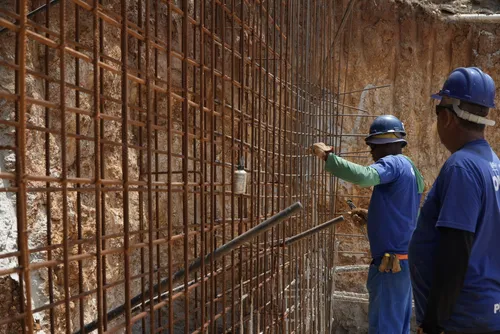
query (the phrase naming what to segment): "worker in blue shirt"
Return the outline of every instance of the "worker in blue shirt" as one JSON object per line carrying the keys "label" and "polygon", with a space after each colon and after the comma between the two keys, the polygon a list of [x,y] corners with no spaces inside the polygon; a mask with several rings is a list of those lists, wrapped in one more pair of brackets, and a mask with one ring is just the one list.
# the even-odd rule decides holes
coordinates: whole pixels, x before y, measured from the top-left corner
{"label": "worker in blue shirt", "polygon": [[494,121],[486,118],[490,108],[494,108],[495,85],[491,77],[478,68],[456,68],[452,71],[439,93],[431,96],[440,101],[436,106],[437,126],[440,141],[451,154],[442,167],[439,174],[425,200],[418,219],[417,226],[410,243],[409,255],[417,321],[420,333],[500,333],[500,214],[500,161],[484,137],[485,125],[494,125]]}
{"label": "worker in blue shirt", "polygon": [[365,140],[371,149],[371,154],[375,163],[369,166],[362,166],[348,161],[334,154],[332,148],[322,143],[313,144],[314,154],[326,161],[326,170],[341,179],[365,187],[374,186],[368,211],[363,214],[363,209],[355,212],[362,217],[367,215],[367,227],[371,253],[373,259],[370,266],[367,283],[369,294],[369,333],[388,334],[392,333],[403,334],[409,333],[412,302],[410,277],[407,259],[408,244],[416,223],[416,219],[421,196],[424,186],[423,177],[410,159],[402,154],[403,147],[407,145],[405,129],[401,121],[392,115],[384,115],[376,118],[370,127],[370,133]]}

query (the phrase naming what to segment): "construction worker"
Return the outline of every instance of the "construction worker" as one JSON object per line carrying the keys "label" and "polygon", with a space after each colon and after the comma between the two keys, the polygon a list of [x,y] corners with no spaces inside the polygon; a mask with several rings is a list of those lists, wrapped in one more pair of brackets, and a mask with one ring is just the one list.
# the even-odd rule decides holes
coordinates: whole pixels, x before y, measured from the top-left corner
{"label": "construction worker", "polygon": [[440,101],[435,107],[438,134],[441,142],[451,154],[441,169],[439,174],[425,200],[419,215],[417,226],[410,243],[409,252],[417,322],[419,326],[418,333],[500,333],[500,252],[499,248],[500,224],[500,161],[484,137],[485,125],[494,125],[494,121],[487,119],[490,108],[494,108],[495,84],[491,77],[475,67],[454,69],[439,92],[431,97]]}
{"label": "construction worker", "polygon": [[368,210],[355,210],[356,215],[367,218],[367,228],[372,258],[367,281],[367,288],[369,292],[369,333],[391,333],[404,334],[409,333],[412,302],[410,277],[407,259],[408,244],[416,223],[416,219],[421,196],[424,186],[423,177],[409,158],[401,154],[403,147],[407,145],[405,129],[401,121],[392,115],[384,115],[376,118],[370,127],[369,135],[364,140],[371,149],[371,154],[375,163],[369,166],[362,166],[348,161],[334,154],[332,148],[322,143],[313,144],[314,154],[326,161],[325,169],[334,175],[346,181],[365,187],[374,186]]}

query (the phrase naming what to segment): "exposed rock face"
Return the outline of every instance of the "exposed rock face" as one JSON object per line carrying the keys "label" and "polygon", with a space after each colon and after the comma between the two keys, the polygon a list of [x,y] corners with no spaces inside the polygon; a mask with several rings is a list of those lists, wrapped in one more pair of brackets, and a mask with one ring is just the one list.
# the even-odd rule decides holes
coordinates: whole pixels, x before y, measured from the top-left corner
{"label": "exposed rock face", "polygon": [[[496,11],[495,1],[452,2],[438,1],[426,8],[416,1],[379,1],[359,2],[353,13],[352,33],[346,35],[344,42],[346,47],[342,57],[347,73],[340,78],[343,90],[348,91],[390,84],[389,88],[383,88],[345,95],[342,103],[368,111],[374,115],[390,113],[402,119],[408,131],[409,144],[406,152],[423,173],[428,190],[448,154],[439,142],[435,127],[435,117],[430,94],[438,90],[451,70],[459,66],[478,66],[491,75],[500,87],[500,27],[493,25],[446,24],[439,20],[439,10],[451,4],[456,12],[468,9]],[[92,238],[95,234],[95,197],[91,194],[70,192],[65,199],[60,191],[49,195],[41,192],[28,195],[29,248],[47,246],[48,221],[52,231],[51,244],[63,243],[63,214],[67,215],[69,239]],[[31,174],[45,175],[45,140],[49,140],[50,166],[49,174],[58,178],[61,174],[61,139],[58,135],[32,131],[27,138],[28,151],[27,168]],[[80,264],[73,262],[69,268],[54,267],[52,287],[55,302],[64,297],[65,274],[69,279],[70,295],[96,288],[96,262],[84,259]],[[108,145],[104,157],[103,177],[120,181],[122,177],[122,164],[128,165],[129,179],[144,181],[145,160],[138,150],[129,149],[127,161],[123,161],[121,146]],[[67,169],[71,177],[93,178],[94,172],[94,144],[69,138],[65,144],[68,152]],[[17,229],[15,196],[0,191],[0,253],[17,251]],[[367,304],[339,300],[334,315],[337,333],[362,333],[366,331]],[[124,228],[123,196],[121,192],[110,192],[105,195],[104,225],[107,234],[122,233]],[[17,276],[0,278],[0,314],[15,314],[19,305]],[[32,271],[33,309],[49,303],[49,271]],[[366,273],[350,274],[337,275],[336,290],[365,293]],[[131,232],[148,227],[140,224],[141,217],[146,221],[147,212],[140,204],[142,200],[137,192],[131,192],[128,200]],[[27,96],[59,102],[58,86],[51,87],[48,95],[41,80],[27,76]],[[108,282],[118,281],[124,278],[123,255],[107,255],[104,265]],[[104,50],[109,57],[120,59],[121,53],[119,29],[105,30]],[[344,116],[342,129],[344,133],[365,133],[372,118]],[[28,67],[44,72],[44,47],[32,41],[28,45]],[[121,99],[121,76],[107,73],[103,81],[103,89],[110,98]],[[174,235],[182,232],[182,196],[174,193],[172,200],[173,213],[171,219]],[[367,252],[369,246],[364,238],[340,238],[339,251]],[[0,57],[12,61],[15,53],[14,35],[9,32],[0,34]],[[149,266],[148,252],[134,251],[129,257],[133,276]],[[92,17],[85,16],[80,18],[81,44],[92,48]],[[108,310],[123,303],[125,296],[122,284],[107,290],[106,299]],[[93,90],[92,64],[80,62],[80,87]],[[12,69],[0,66],[0,89],[13,92],[15,83]],[[104,122],[104,137],[111,142],[121,142],[121,127],[117,122]],[[340,253],[337,265],[368,264],[370,258],[359,254]],[[41,106],[29,105],[28,116],[31,124],[45,127],[45,110]],[[173,91],[179,93],[181,88],[181,61],[173,58],[170,71]],[[12,151],[0,150],[0,172],[14,172],[15,157]],[[361,137],[343,137],[342,151],[361,151],[366,149]],[[173,16],[172,23],[172,49],[180,51],[181,17]],[[144,106],[145,91],[130,83],[128,94],[130,103]],[[159,195],[157,220],[160,226],[167,226],[167,195]],[[181,240],[172,243],[174,270],[183,267],[183,245]],[[171,106],[173,126],[178,132],[183,129],[180,103],[174,101]],[[85,324],[95,319],[96,300],[92,297],[84,300]],[[357,196],[370,194],[369,188],[365,191],[340,181],[339,193]],[[82,116],[79,121],[79,133],[92,138],[94,129],[91,118]],[[0,145],[14,145],[13,128],[0,125]],[[135,66],[146,57],[137,51],[138,47],[132,39],[129,44],[129,62]],[[63,332],[65,328],[64,307],[56,307],[54,313],[56,332]],[[47,71],[59,78],[59,55],[51,50]],[[14,111],[12,103],[0,100],[0,118],[12,120]],[[80,326],[80,305],[71,302],[70,322],[73,329]],[[338,233],[361,234],[358,226],[348,220],[337,228]],[[103,111],[109,116],[120,117],[122,111],[118,105],[106,101]],[[495,150],[500,151],[500,134],[489,128],[486,136]],[[74,6],[68,3],[67,26],[69,35],[74,36]],[[74,60],[67,58],[67,82],[76,83]],[[92,110],[93,102],[91,95],[80,94],[80,109]],[[60,111],[53,110],[48,123],[49,128],[60,129]],[[45,330],[49,322],[49,312],[39,312],[34,320]],[[219,217],[224,210],[230,216],[232,203],[218,203],[213,215]],[[139,145],[142,139],[139,130],[130,128],[128,132],[130,142]],[[217,159],[234,160],[234,153],[227,146],[225,152],[218,148]],[[110,238],[106,243],[107,248],[123,248],[123,238]],[[66,120],[66,131],[76,133],[77,118],[73,115]],[[17,266],[17,259],[0,259],[0,269]],[[159,72],[168,73],[166,56],[162,52],[159,57]],[[174,136],[172,143],[174,153],[182,152],[181,136]],[[167,133],[158,134],[159,150],[167,150]],[[56,28],[59,24],[58,7],[54,5],[50,25]],[[166,113],[169,100],[159,97],[156,108]],[[43,252],[32,255],[31,262],[48,261],[47,253]],[[175,157],[172,162],[173,171],[182,170],[182,157]],[[95,244],[82,245],[80,253],[96,253]],[[337,200],[337,213],[348,210],[343,197]],[[190,199],[189,218],[201,221]],[[139,292],[141,281],[136,279],[131,284],[132,296]],[[215,130],[231,133],[231,122],[226,122]],[[189,258],[195,258],[194,239],[189,239]],[[130,118],[144,121],[144,115],[131,109]],[[0,328],[0,334],[17,332],[19,327]],[[357,206],[366,207],[369,200],[352,198]],[[166,39],[166,20],[164,16],[159,35]],[[62,249],[52,251],[52,259],[63,259]],[[75,91],[70,91],[67,105],[74,107]],[[129,242],[136,243],[149,241],[135,234]],[[177,301],[178,319],[183,318],[183,303]],[[369,164],[369,157],[351,158],[358,163]],[[13,1],[0,1],[0,7],[13,8]],[[214,91],[220,92],[223,87],[207,87],[207,97]],[[130,5],[130,17],[137,17],[137,7]],[[160,258],[168,258],[166,247],[160,247]],[[161,155],[157,164],[167,166],[167,158]],[[335,130],[331,124],[320,130],[331,133]],[[494,112],[489,117],[500,123],[500,116]],[[68,202],[68,212],[62,212],[62,201]],[[238,232],[237,227],[227,229],[227,235]],[[70,255],[79,254],[76,246],[70,248]],[[196,38],[189,29],[189,45]],[[316,205],[325,208],[329,206],[320,199]],[[9,186],[8,180],[0,180],[0,187]],[[219,58],[217,63],[230,62],[228,54],[225,59]],[[174,175],[173,182],[182,182],[180,175]],[[158,181],[167,182],[166,175],[160,175]],[[76,150],[80,152],[79,169],[76,158]],[[157,236],[168,238],[164,229]],[[176,330],[183,331],[182,324],[176,324]],[[111,1],[119,12],[118,1]],[[345,113],[359,113],[344,108]],[[226,275],[226,286],[232,282]],[[45,22],[41,13],[38,22]],[[50,204],[50,218],[46,209]]]}
{"label": "exposed rock face", "polygon": [[[434,107],[430,95],[440,89],[450,71],[454,68],[462,66],[476,66],[492,76],[497,83],[497,89],[500,85],[500,42],[498,25],[445,24],[436,13],[434,5],[422,7],[418,2],[365,2],[362,10],[354,13],[353,29],[349,54],[348,91],[375,85],[391,84],[391,88],[384,88],[364,94],[347,95],[346,104],[358,106],[375,114],[391,113],[400,118],[407,128],[409,143],[405,152],[416,164],[424,175],[427,193],[449,154],[440,143],[437,134]],[[367,304],[349,301],[339,301],[334,308],[338,326],[336,333],[367,333]],[[366,274],[346,274],[337,275],[336,290],[366,293],[365,284]],[[366,249],[367,243],[358,238],[342,240],[340,249]],[[500,151],[500,136],[493,126],[487,129],[487,139],[496,151]],[[357,120],[347,119],[354,132],[368,130],[370,119],[362,118]],[[361,151],[365,146],[360,139],[348,141],[349,151]],[[342,264],[366,263],[367,259],[359,259],[347,256],[340,257]],[[345,185],[341,192],[347,192],[355,195],[368,194],[367,191]],[[356,230],[355,225],[343,224],[336,231],[351,233]],[[494,109],[489,117],[499,122],[500,116]],[[367,207],[368,201],[352,199],[359,206]],[[360,163],[370,163],[368,159],[355,159]],[[452,3],[460,11],[464,12],[464,7]],[[498,7],[491,2],[491,10],[498,11]],[[500,97],[497,90],[496,104],[500,103]],[[338,203],[345,210],[349,210],[346,204]]]}

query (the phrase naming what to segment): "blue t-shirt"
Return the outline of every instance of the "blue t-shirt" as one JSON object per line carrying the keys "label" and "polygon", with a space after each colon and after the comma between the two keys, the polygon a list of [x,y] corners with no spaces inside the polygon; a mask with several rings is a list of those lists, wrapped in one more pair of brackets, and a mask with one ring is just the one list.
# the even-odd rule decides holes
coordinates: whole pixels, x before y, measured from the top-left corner
{"label": "blue t-shirt", "polygon": [[370,202],[367,226],[368,234],[372,256],[374,258],[382,257],[387,252],[401,254],[407,254],[409,241],[416,224],[416,219],[421,196],[418,192],[418,187],[416,177],[411,163],[402,155],[391,155],[382,158],[370,166],[378,171],[380,178],[380,184],[374,187]]}
{"label": "blue t-shirt", "polygon": [[500,191],[500,160],[485,140],[477,140],[467,144],[448,159],[442,168],[422,207],[415,232],[410,243],[409,256],[417,318],[418,323],[423,320],[432,278],[433,259],[440,236],[439,230],[435,227],[445,227],[468,231],[475,234],[464,285],[449,320],[443,324],[446,330],[465,332],[487,332],[500,330]]}

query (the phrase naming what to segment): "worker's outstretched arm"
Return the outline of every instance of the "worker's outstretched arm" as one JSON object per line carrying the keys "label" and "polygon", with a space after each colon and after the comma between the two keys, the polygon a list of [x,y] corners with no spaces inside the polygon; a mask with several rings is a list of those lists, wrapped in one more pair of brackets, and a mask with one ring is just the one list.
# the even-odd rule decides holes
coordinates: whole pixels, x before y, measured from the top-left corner
{"label": "worker's outstretched arm", "polygon": [[350,162],[332,153],[330,153],[327,158],[326,163],[326,170],[336,176],[344,180],[360,186],[365,187],[374,186],[380,184],[380,178],[379,174],[375,168],[368,166],[364,166]]}

